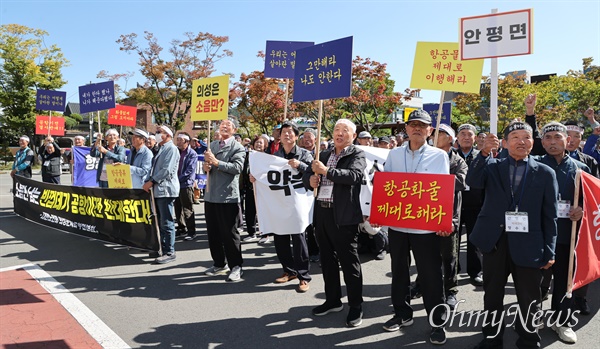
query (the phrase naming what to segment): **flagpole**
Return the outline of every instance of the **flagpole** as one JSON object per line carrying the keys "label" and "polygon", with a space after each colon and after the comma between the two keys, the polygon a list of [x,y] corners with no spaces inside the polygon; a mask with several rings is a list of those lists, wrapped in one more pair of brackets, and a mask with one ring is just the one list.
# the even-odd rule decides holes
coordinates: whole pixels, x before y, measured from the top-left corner
{"label": "flagpole", "polygon": [[284,80],[286,81],[285,90],[285,94],[284,113],[284,120],[287,120],[287,111],[288,107],[289,91],[288,93],[289,85],[289,79],[287,78]]}
{"label": "flagpole", "polygon": [[53,111],[49,110],[49,114],[48,131],[48,137],[52,136],[51,135],[51,130],[50,132],[51,127],[52,117],[52,112]]}
{"label": "flagpole", "polygon": [[156,231],[156,236],[158,241],[159,249],[158,253],[162,256],[162,245],[160,235],[160,230],[158,222],[158,213],[156,207],[156,205],[153,193],[153,187],[150,187],[150,191],[151,199],[150,197],[152,212],[153,210],[153,215],[152,219],[153,219]]}
{"label": "flagpole", "polygon": [[[319,100],[318,120],[317,125],[317,142],[315,149],[315,160],[319,160],[320,147],[321,139],[321,126],[322,122],[323,106],[323,100]],[[318,194],[318,188],[315,188],[313,192],[315,198]]]}
{"label": "flagpole", "polygon": [[[572,297],[573,279],[574,255],[575,245],[577,230],[577,221],[572,221],[571,238],[570,244],[568,272],[566,297],[570,299]],[[572,208],[578,208],[580,186],[581,176],[581,171],[579,168],[576,172],[575,180],[575,184],[574,199]]]}
{"label": "flagpole", "polygon": [[[211,132],[211,120],[208,120],[207,133],[207,148],[210,152]],[[205,196],[207,192],[208,194],[209,188],[209,172],[206,173],[205,190]]]}
{"label": "flagpole", "polygon": [[433,146],[437,148],[437,143],[439,132],[443,107],[443,104],[445,95],[445,91],[443,90],[441,91],[440,102],[437,116],[435,133]]}

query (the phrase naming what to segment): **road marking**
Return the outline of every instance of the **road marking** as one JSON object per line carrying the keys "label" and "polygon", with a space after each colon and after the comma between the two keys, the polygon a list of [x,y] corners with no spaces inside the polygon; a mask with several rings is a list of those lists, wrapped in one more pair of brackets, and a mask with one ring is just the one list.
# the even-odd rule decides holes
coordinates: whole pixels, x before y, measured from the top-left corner
{"label": "road marking", "polygon": [[68,290],[40,267],[36,264],[26,264],[2,268],[1,267],[0,272],[20,269],[24,269],[73,316],[90,335],[104,348],[132,348],[113,331],[86,306]]}

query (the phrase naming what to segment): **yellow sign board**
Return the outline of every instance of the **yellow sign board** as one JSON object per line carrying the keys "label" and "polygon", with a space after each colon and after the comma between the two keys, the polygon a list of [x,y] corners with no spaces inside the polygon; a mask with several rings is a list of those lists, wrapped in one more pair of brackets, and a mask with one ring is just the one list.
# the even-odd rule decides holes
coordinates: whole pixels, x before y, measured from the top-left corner
{"label": "yellow sign board", "polygon": [[404,107],[404,112],[403,117],[405,123],[408,119],[408,117],[412,111],[419,109],[417,108],[412,108],[406,107],[405,109]]}
{"label": "yellow sign board", "polygon": [[222,120],[227,119],[228,115],[229,91],[229,75],[217,76],[219,77],[206,78],[193,81],[192,94],[191,121],[211,120]]}
{"label": "yellow sign board", "polygon": [[461,61],[459,54],[459,44],[448,42],[417,42],[417,44],[410,87],[414,89],[437,90],[459,92],[474,93],[479,94],[483,67],[483,59]]}
{"label": "yellow sign board", "polygon": [[108,183],[108,188],[119,188],[132,189],[132,183],[130,165],[124,164],[115,165],[111,164],[107,164],[106,168]]}

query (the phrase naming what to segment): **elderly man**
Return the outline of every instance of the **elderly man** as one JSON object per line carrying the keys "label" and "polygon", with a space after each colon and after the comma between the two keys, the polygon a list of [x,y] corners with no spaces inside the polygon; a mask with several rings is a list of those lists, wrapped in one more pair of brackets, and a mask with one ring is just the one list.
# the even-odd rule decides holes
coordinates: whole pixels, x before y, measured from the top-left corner
{"label": "elderly man", "polygon": [[176,259],[176,255],[174,247],[175,235],[174,203],[179,194],[179,181],[177,177],[177,170],[180,157],[178,149],[173,143],[173,131],[167,126],[163,125],[157,127],[156,136],[156,140],[160,146],[159,152],[153,159],[152,170],[150,176],[141,188],[148,192],[152,191],[156,206],[159,223],[162,251],[162,255],[157,257],[155,262],[159,264],[163,264],[171,262]]}
{"label": "elderly man", "polygon": [[358,144],[364,146],[372,146],[372,138],[371,134],[367,131],[361,131],[358,135]]}
{"label": "elderly man", "polygon": [[85,138],[83,137],[84,136],[78,135],[74,137],[74,146],[76,146],[80,147],[85,146]]}
{"label": "elderly man", "polygon": [[108,180],[106,168],[106,165],[118,162],[124,163],[126,159],[126,151],[124,147],[118,145],[117,143],[119,135],[117,129],[108,129],[105,134],[107,142],[105,148],[102,144],[102,138],[100,133],[90,151],[90,156],[100,158],[98,165],[96,178],[100,188],[108,188]]}
{"label": "elderly man", "polygon": [[211,276],[229,274],[227,280],[234,282],[240,281],[243,274],[242,266],[243,262],[241,250],[240,234],[236,227],[240,206],[239,177],[242,171],[245,157],[245,149],[240,143],[236,142],[233,136],[238,126],[234,119],[227,119],[222,121],[219,127],[220,140],[212,141],[209,148],[205,153],[205,161],[202,168],[208,175],[208,185],[205,191],[205,214],[209,247],[213,261],[213,266],[206,270],[205,274]]}
{"label": "elderly man", "polygon": [[59,146],[55,141],[53,137],[49,136],[44,140],[44,145],[40,153],[41,157],[42,167],[42,178],[43,182],[56,184],[60,184],[60,177],[62,173],[61,166],[61,150]]}
{"label": "elderly man", "polygon": [[193,206],[194,202],[194,187],[198,157],[197,153],[190,147],[190,137],[188,133],[184,132],[180,132],[176,138],[176,145],[179,150],[180,158],[178,165],[178,177],[180,185],[179,196],[175,203],[175,211],[177,219],[178,227],[176,235],[186,235],[184,240],[189,241],[194,239],[196,235],[195,219],[195,215]]}
{"label": "elderly man", "polygon": [[319,190],[315,203],[313,223],[320,250],[321,263],[325,287],[325,302],[312,310],[314,316],[322,316],[332,312],[340,312],[343,308],[341,301],[342,296],[339,269],[341,265],[347,290],[348,302],[350,307],[346,320],[347,327],[356,327],[362,323],[362,296],[363,280],[361,266],[357,250],[359,229],[358,225],[363,222],[363,218],[359,198],[366,162],[364,152],[352,144],[356,136],[356,125],[347,119],[339,119],[336,123],[333,133],[334,147],[321,153],[319,157],[303,175],[303,181],[307,189]]}
{"label": "elderly man", "polygon": [[[554,171],[549,167],[534,160],[529,156],[533,146],[533,131],[530,125],[516,120],[505,129],[504,138],[508,154],[507,158],[495,159],[489,155],[500,146],[497,136],[493,134],[486,136],[483,148],[471,164],[467,177],[467,183],[471,188],[484,190],[485,197],[483,205],[470,239],[483,253],[484,295],[484,312],[502,314],[504,310],[504,296],[508,276],[512,274],[520,313],[524,321],[517,320],[515,326],[519,338],[515,346],[522,348],[537,348],[541,345],[538,327],[534,320],[540,310],[541,297],[540,286],[542,276],[541,269],[548,269],[554,264],[557,229],[556,225],[558,188]],[[503,334],[505,326],[502,320],[483,324],[484,338],[475,348],[499,348],[503,346]]]}
{"label": "elderly man", "polygon": [[314,158],[316,147],[316,139],[317,135],[315,130],[311,128],[307,128],[304,132],[303,134],[304,138],[304,143],[303,148],[309,151]]}
{"label": "elderly man", "polygon": [[28,147],[30,140],[28,136],[23,135],[19,139],[19,143],[20,149],[16,152],[15,156],[15,160],[13,163],[12,170],[10,174],[13,179],[15,175],[19,175],[28,178],[32,178],[32,173],[31,166],[34,160],[34,154],[33,150]]}
{"label": "elderly man", "polygon": [[593,130],[589,136],[583,148],[583,153],[584,153],[592,157],[598,162],[600,163],[600,150],[597,149],[597,144],[600,137],[600,123],[594,119],[594,111],[592,108],[588,108],[584,113],[589,123]]}
{"label": "elderly man", "polygon": [[583,217],[582,202],[578,203],[577,209],[571,206],[574,202],[575,181],[577,170],[581,169],[589,174],[590,170],[584,163],[570,158],[566,150],[566,146],[569,140],[566,127],[558,122],[551,122],[542,127],[542,144],[547,153],[540,161],[555,170],[559,192],[558,210],[556,252],[556,261],[552,266],[549,275],[544,275],[544,278],[554,276],[554,282],[551,307],[554,312],[552,322],[557,320],[557,325],[553,325],[552,329],[557,332],[561,340],[568,343],[574,343],[578,340],[576,334],[568,323],[569,319],[574,308],[573,299],[564,297],[567,291],[572,221],[578,221]]}
{"label": "elderly man", "polygon": [[136,128],[128,133],[132,136],[131,139],[132,149],[127,159],[127,162],[130,166],[132,181],[132,187],[140,190],[149,177],[152,167],[153,154],[149,148],[145,145],[146,141],[149,136],[147,132],[141,129]]}
{"label": "elderly man", "polygon": [[[410,249],[412,249],[420,279],[420,287],[422,292],[425,308],[432,327],[429,339],[432,344],[443,344],[447,341],[442,318],[444,312],[442,307],[437,306],[444,303],[444,288],[442,274],[442,262],[440,240],[453,232],[436,232],[424,230],[403,228],[390,228],[388,233],[392,263],[392,302],[394,309],[394,316],[383,325],[384,330],[392,332],[413,324],[413,309],[410,304],[409,290],[410,280]],[[392,149],[389,153],[384,166],[384,172],[399,172],[441,174],[449,174],[449,159],[446,151],[428,145],[427,140],[433,129],[431,125],[431,117],[426,111],[418,109],[410,113],[406,125],[408,140],[402,147]]]}
{"label": "elderly man", "polygon": [[383,136],[378,139],[378,143],[377,147],[379,148],[386,149],[390,149],[390,138],[387,136]]}
{"label": "elderly man", "polygon": [[156,136],[152,134],[150,134],[146,142],[147,147],[150,149],[154,157],[155,156],[156,156],[159,150],[159,146],[157,143]]}

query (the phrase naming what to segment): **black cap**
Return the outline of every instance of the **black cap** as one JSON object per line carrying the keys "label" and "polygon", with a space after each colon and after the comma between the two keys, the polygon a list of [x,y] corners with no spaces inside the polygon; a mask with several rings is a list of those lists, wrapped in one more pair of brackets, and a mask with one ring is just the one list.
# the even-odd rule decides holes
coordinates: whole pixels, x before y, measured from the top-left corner
{"label": "black cap", "polygon": [[379,142],[388,143],[389,145],[390,141],[390,138],[386,136],[383,136],[379,138]]}
{"label": "black cap", "polygon": [[299,129],[297,125],[294,122],[290,121],[285,121],[281,124],[281,128],[284,128],[291,127],[297,137],[299,134]]}
{"label": "black cap", "polygon": [[421,109],[417,109],[417,110],[412,111],[409,115],[408,119],[406,123],[408,123],[414,121],[420,121],[422,122],[430,125],[432,122],[431,116],[425,111]]}

